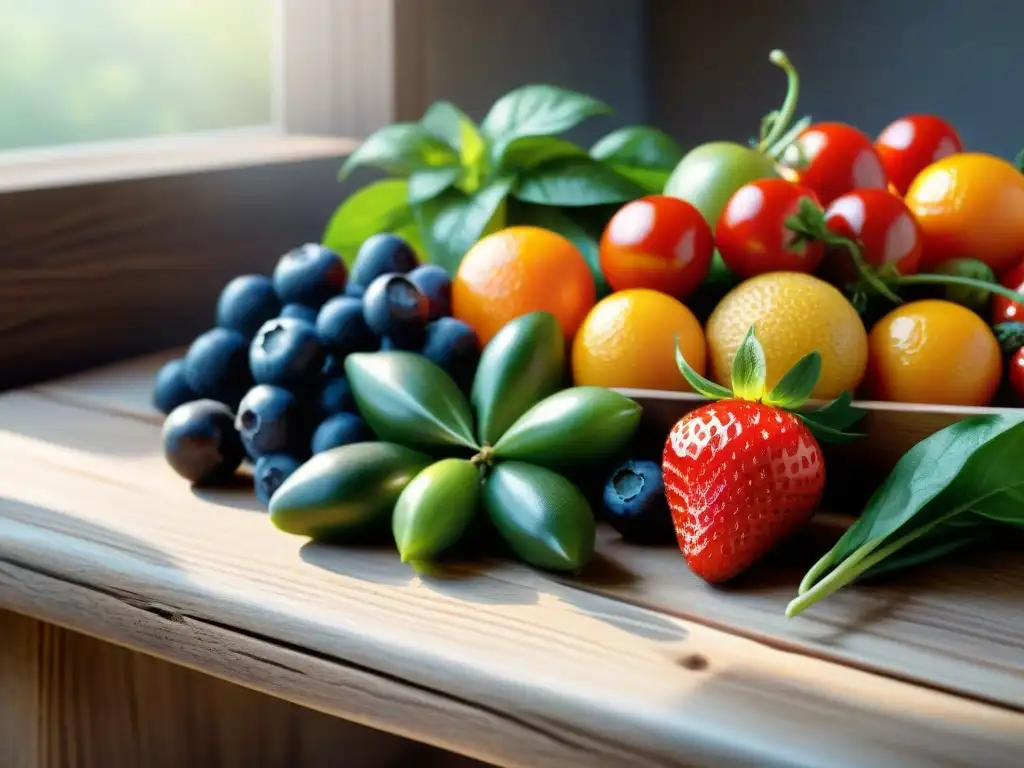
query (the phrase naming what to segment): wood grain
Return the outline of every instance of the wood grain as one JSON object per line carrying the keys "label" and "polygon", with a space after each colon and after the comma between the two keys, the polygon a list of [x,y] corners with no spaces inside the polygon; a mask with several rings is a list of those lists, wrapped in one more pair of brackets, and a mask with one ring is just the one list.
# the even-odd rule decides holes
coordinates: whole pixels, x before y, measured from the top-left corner
{"label": "wood grain", "polygon": [[[996,656],[992,675],[1017,675],[1001,686],[978,674],[989,661],[970,652],[973,643],[1021,644],[1021,623],[981,611],[986,622],[966,630],[947,622],[936,647],[905,651],[919,663],[908,675],[961,696],[859,670],[866,665],[900,675],[901,659],[886,658],[903,637],[872,639],[871,626],[844,628],[859,644],[814,635],[794,644],[765,618],[792,581],[761,599],[753,587],[745,604],[710,592],[693,608],[685,603],[695,593],[676,554],[602,544],[603,557],[585,581],[568,585],[510,563],[453,564],[440,575],[418,577],[389,550],[328,548],[274,532],[247,491],[195,494],[163,466],[153,415],[116,413],[59,400],[60,384],[42,393],[11,393],[0,400],[0,552],[16,576],[0,589],[0,606],[35,595],[35,612],[82,629],[335,714],[503,765],[845,765],[1010,764],[1024,746],[1024,716],[1020,714],[1019,664]],[[214,629],[262,643],[260,653],[275,664],[257,665],[209,640]],[[933,617],[904,604],[900,631],[911,639],[932,632]],[[957,605],[924,584],[914,599],[935,600],[947,610]],[[147,403],[150,370],[139,379],[140,392],[123,402]],[[90,384],[79,377],[76,392],[103,391],[101,373]],[[296,659],[323,664],[294,678],[280,666],[304,669]],[[995,569],[995,578],[1019,590],[1014,574]],[[19,586],[32,574],[50,588]],[[160,642],[168,628],[191,633]],[[638,581],[646,573],[658,590]],[[679,589],[678,603],[664,596]]]}
{"label": "wood grain", "polygon": [[167,662],[10,612],[0,611],[0,741],[0,763],[7,768],[156,768],[203,764],[220,768],[314,768],[336,766],[375,768],[421,763],[448,768],[482,765],[448,757],[435,749],[337,719]]}

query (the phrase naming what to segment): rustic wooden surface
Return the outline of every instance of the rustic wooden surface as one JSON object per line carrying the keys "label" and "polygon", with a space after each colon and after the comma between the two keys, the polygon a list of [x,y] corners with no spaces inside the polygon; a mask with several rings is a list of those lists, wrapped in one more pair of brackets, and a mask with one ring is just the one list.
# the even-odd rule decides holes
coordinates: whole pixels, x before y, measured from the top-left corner
{"label": "rustic wooden surface", "polygon": [[159,357],[0,396],[0,606],[113,641],[329,713],[502,765],[547,766],[810,765],[1011,765],[1024,747],[1024,613],[1019,600],[1024,574],[1011,553],[974,554],[959,565],[934,565],[879,586],[847,589],[790,621],[782,612],[810,558],[810,542],[838,534],[827,518],[739,584],[727,590],[710,588],[691,576],[674,550],[631,547],[602,531],[599,559],[582,579],[554,579],[508,562],[455,563],[436,576],[418,577],[390,551],[329,548],[275,532],[246,489],[196,493],[165,468],[159,449],[159,418],[149,406],[149,382]]}

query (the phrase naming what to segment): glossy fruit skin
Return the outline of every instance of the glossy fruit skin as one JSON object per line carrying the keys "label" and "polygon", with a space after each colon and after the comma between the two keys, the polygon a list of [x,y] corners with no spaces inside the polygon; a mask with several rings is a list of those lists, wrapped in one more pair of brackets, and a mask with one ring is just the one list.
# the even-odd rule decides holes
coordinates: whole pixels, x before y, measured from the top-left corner
{"label": "glossy fruit skin", "polygon": [[235,428],[239,433],[247,454],[254,459],[267,454],[293,452],[303,443],[301,417],[299,403],[292,393],[279,387],[259,383],[241,399],[235,419]]}
{"label": "glossy fruit skin", "polygon": [[[1024,305],[1014,302],[995,293],[992,303],[992,324],[1014,321],[1020,322],[1024,320]],[[1003,285],[1020,293],[1024,293],[1024,260],[1006,272],[1001,281]]]}
{"label": "glossy fruit skin", "polygon": [[[861,131],[844,123],[834,122],[824,122],[811,125],[800,134],[795,143],[801,148],[807,160],[807,166],[803,169],[793,166],[797,182],[813,190],[822,205],[827,207],[837,198],[855,189],[870,188],[886,189],[888,183],[882,163],[869,137]],[[792,165],[795,154],[787,152],[784,160]]]}
{"label": "glossy fruit skin", "polygon": [[433,461],[429,456],[399,445],[383,442],[367,442],[347,445],[314,456],[291,475],[271,498],[269,506],[271,522],[281,531],[325,541],[343,541],[357,539],[387,530],[396,501],[404,488],[419,472]]}
{"label": "glossy fruit skin", "polygon": [[152,398],[153,405],[160,413],[167,414],[179,406],[200,398],[188,384],[186,379],[183,359],[177,358],[167,362],[159,369],[154,379]]}
{"label": "glossy fruit skin", "polygon": [[273,280],[275,291],[283,304],[296,303],[317,309],[331,297],[342,293],[346,284],[347,271],[344,262],[339,255],[324,246],[314,243],[308,243],[285,254],[279,261],[274,271]]}
{"label": "glossy fruit skin", "polygon": [[740,188],[728,201],[716,225],[715,240],[722,259],[731,271],[743,278],[774,271],[814,272],[823,257],[824,245],[816,241],[799,241],[786,223],[789,218],[797,214],[801,201],[806,199],[818,205],[818,198],[809,188],[781,179],[766,179],[752,182]]}
{"label": "glossy fruit skin", "polygon": [[234,409],[241,398],[253,383],[247,358],[248,340],[238,332],[222,328],[214,328],[202,334],[193,341],[184,357],[184,374],[189,387],[201,398],[216,400]]}
{"label": "glossy fruit skin", "polygon": [[965,257],[980,259],[999,276],[1017,264],[1024,250],[1024,176],[1008,161],[983,153],[959,153],[940,160],[925,168],[913,181],[905,196],[906,204],[920,225],[924,236],[923,272],[949,259]]}
{"label": "glossy fruit skin", "polygon": [[610,219],[600,240],[600,264],[602,273],[613,291],[641,288],[657,290],[678,298],[684,298],[694,292],[707,276],[714,248],[711,229],[701,214],[693,205],[675,197],[652,195],[625,204]]}
{"label": "glossy fruit skin", "polygon": [[674,526],[666,498],[661,465],[652,461],[631,459],[614,469],[610,474],[603,490],[604,519],[627,541],[643,544],[657,544],[668,543],[674,539]]}
{"label": "glossy fruit skin", "polygon": [[286,454],[268,454],[259,458],[256,462],[253,472],[255,495],[262,504],[268,505],[271,497],[287,478],[296,471],[301,464],[297,459]]}
{"label": "glossy fruit skin", "polygon": [[583,318],[595,302],[596,292],[594,279],[583,255],[567,238],[548,230],[531,226],[515,226],[500,230],[481,239],[465,254],[454,279],[452,291],[453,315],[474,329],[481,344],[486,345],[508,321],[533,311],[546,311],[556,318],[567,340],[571,340]]}
{"label": "glossy fruit skin", "polygon": [[480,471],[477,466],[464,459],[447,458],[430,465],[418,474],[406,487],[398,499],[392,517],[392,532],[403,561],[429,561],[441,554],[457,542],[472,522],[479,508],[482,487]]}
{"label": "glossy fruit skin", "polygon": [[963,151],[962,141],[956,130],[946,121],[936,116],[927,114],[912,114],[900,118],[886,126],[877,137],[874,145],[889,180],[900,195],[905,194],[917,174],[930,164],[949,156]]}
{"label": "glossy fruit skin", "polygon": [[356,413],[355,401],[349,384],[343,373],[338,373],[324,380],[321,386],[317,403],[317,413],[321,420],[337,413]]}
{"label": "glossy fruit skin", "polygon": [[475,331],[463,322],[451,317],[442,317],[427,324],[426,337],[421,353],[448,373],[464,392],[469,392],[480,356],[480,347]]}
{"label": "glossy fruit skin", "polygon": [[[826,211],[826,223],[830,230],[859,244],[864,261],[871,266],[881,268],[891,265],[903,276],[917,273],[923,252],[923,235],[920,227],[902,199],[887,190],[868,188],[854,190],[834,200]],[[851,257],[846,253],[837,255],[849,262]]]}
{"label": "glossy fruit skin", "polygon": [[271,280],[263,275],[242,275],[231,280],[223,289],[218,299],[216,313],[218,326],[239,332],[248,339],[252,338],[264,322],[278,316],[282,307]]}
{"label": "glossy fruit skin", "polygon": [[426,297],[407,276],[399,274],[385,274],[375,279],[368,287],[363,299],[363,314],[366,325],[376,336],[388,338],[397,349],[415,349],[421,346],[424,340],[429,313],[429,303]]}
{"label": "glossy fruit skin", "polygon": [[674,337],[678,334],[683,355],[694,369],[703,375],[706,357],[704,333],[698,320],[684,304],[663,293],[647,289],[635,289],[612,294],[601,300],[589,313],[580,328],[572,347],[572,377],[576,385],[680,391],[690,391],[690,387],[679,371],[674,358]]}
{"label": "glossy fruit skin", "polygon": [[662,465],[666,496],[673,518],[679,546],[692,572],[710,583],[728,581],[743,572],[810,518],[821,498],[825,483],[825,467],[819,444],[801,420],[792,413],[751,401],[725,400],[697,408],[675,423],[665,443]]}
{"label": "glossy fruit skin", "polygon": [[354,295],[359,288],[365,289],[377,278],[382,275],[392,273],[405,274],[416,268],[420,264],[415,252],[404,239],[394,234],[382,233],[371,236],[365,240],[359,249],[351,269],[348,285],[355,286],[353,292],[345,291],[349,295]]}
{"label": "glossy fruit skin", "polygon": [[434,320],[451,315],[451,293],[452,287],[451,278],[444,268],[433,264],[426,264],[413,269],[407,276],[427,298],[429,307],[428,319]]}
{"label": "glossy fruit skin", "polygon": [[817,350],[821,356],[821,376],[812,393],[813,398],[832,399],[847,390],[855,390],[864,376],[868,355],[867,333],[857,312],[838,289],[815,276],[792,272],[777,272],[757,276],[741,283],[729,292],[711,313],[706,325],[709,378],[726,387],[730,382],[733,358],[752,324],[764,349],[767,367],[766,385],[770,390],[788,370],[803,356]]}
{"label": "glossy fruit skin", "polygon": [[359,416],[351,413],[337,413],[327,418],[319,424],[313,434],[311,445],[312,454],[319,454],[331,449],[346,445],[372,440],[373,436],[366,424]]}
{"label": "glossy fruit skin", "polygon": [[1024,406],[1024,347],[1016,351],[1011,357],[1008,363],[1009,371],[1009,381],[1017,400],[1017,404]]}
{"label": "glossy fruit skin", "polygon": [[366,323],[363,311],[363,302],[359,299],[346,296],[339,296],[331,299],[322,306],[315,320],[316,329],[323,346],[329,353],[340,359],[353,352],[372,351],[379,347],[379,340]]}
{"label": "glossy fruit skin", "polygon": [[279,313],[278,317],[297,319],[315,325],[318,314],[318,310],[298,303],[291,303],[284,306]]}
{"label": "glossy fruit skin", "polygon": [[230,409],[222,403],[207,399],[203,399],[184,404],[174,409],[165,419],[162,430],[163,449],[166,461],[177,474],[196,485],[212,485],[226,480],[233,476],[244,456],[243,446],[233,424],[234,416]]}
{"label": "glossy fruit skin", "polygon": [[253,340],[249,350],[249,365],[256,383],[269,384],[292,390],[307,389],[316,382],[322,369],[325,353],[315,328],[308,323],[292,318],[278,318],[264,324]]}
{"label": "glossy fruit skin", "polygon": [[981,317],[963,306],[945,300],[929,299],[905,304],[894,309],[875,324],[869,336],[870,357],[867,375],[864,382],[864,393],[867,398],[890,401],[975,406],[988,406],[999,388],[1002,374],[1002,355],[997,339]]}

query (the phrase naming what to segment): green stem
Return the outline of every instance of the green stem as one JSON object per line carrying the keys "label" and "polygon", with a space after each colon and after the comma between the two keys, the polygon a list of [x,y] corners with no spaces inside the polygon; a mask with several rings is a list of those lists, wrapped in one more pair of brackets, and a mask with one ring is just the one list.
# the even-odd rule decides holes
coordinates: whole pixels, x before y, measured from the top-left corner
{"label": "green stem", "polygon": [[881,540],[863,545],[842,562],[827,576],[810,590],[800,594],[789,603],[786,609],[786,616],[791,618],[831,594],[850,583],[895,552],[914,541],[961,512],[960,508],[956,509],[909,533],[895,540],[883,547],[879,547]]}
{"label": "green stem", "polygon": [[824,572],[828,570],[832,563],[832,558],[836,548],[834,546],[812,566],[802,579],[798,587],[798,595],[802,595],[809,590]]}
{"label": "green stem", "polygon": [[773,144],[769,146],[765,153],[769,157],[774,160],[779,160],[787,148],[791,145],[798,135],[811,125],[812,121],[810,117],[804,117],[792,125],[786,133]]}
{"label": "green stem", "polygon": [[785,99],[768,135],[761,138],[757,151],[763,154],[767,148],[775,144],[790,124],[795,114],[799,93],[799,75],[784,52],[776,49],[771,52],[769,57],[771,62],[784,70],[787,75],[787,91]]}
{"label": "green stem", "polygon": [[823,240],[828,244],[843,246],[849,253],[863,281],[872,287],[876,292],[898,305],[904,301],[888,287],[882,280],[864,261],[858,245],[850,239],[829,233]]}
{"label": "green stem", "polygon": [[1024,295],[1018,292],[997,283],[992,283],[968,277],[927,273],[916,274],[917,275],[888,277],[884,280],[891,285],[910,285],[921,284],[960,285],[988,291],[999,294],[1014,302],[1024,304]]}

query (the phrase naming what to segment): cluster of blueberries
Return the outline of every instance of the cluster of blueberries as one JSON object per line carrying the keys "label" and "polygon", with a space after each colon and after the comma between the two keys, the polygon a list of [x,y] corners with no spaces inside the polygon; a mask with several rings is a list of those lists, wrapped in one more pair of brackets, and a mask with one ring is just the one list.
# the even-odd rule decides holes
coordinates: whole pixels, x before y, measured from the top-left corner
{"label": "cluster of blueberries", "polygon": [[451,281],[444,268],[420,263],[411,247],[397,235],[379,234],[364,241],[349,272],[339,255],[319,244],[306,244],[283,255],[271,276],[247,275],[236,277],[225,286],[216,305],[217,326],[196,338],[185,355],[164,365],[154,379],[153,404],[167,416],[164,427],[164,450],[171,468],[193,483],[213,483],[233,475],[246,456],[254,463],[255,494],[264,504],[291,473],[312,454],[373,438],[360,416],[342,368],[347,354],[383,350],[417,351],[443,368],[467,391],[479,360],[479,343],[471,327],[451,317]]}

